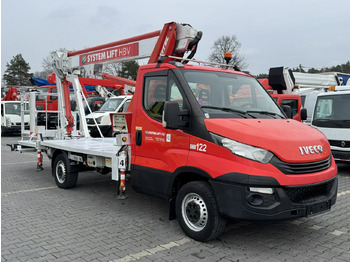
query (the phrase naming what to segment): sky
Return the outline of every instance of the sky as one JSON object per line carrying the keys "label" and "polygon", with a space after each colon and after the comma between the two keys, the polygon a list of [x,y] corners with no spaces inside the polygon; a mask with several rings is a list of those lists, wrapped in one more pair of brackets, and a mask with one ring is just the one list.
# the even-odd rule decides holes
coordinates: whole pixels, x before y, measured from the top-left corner
{"label": "sky", "polygon": [[31,68],[30,73],[42,71],[42,62],[53,51],[63,48],[70,50],[78,50],[135,36],[162,29],[163,25],[168,22],[187,23],[203,33],[195,58],[199,60],[207,61],[215,40],[223,36],[236,36],[241,45],[240,51],[248,65],[245,69],[254,75],[268,73],[269,67],[286,66],[292,68],[302,65],[306,70],[312,67],[318,69],[343,64],[350,60],[350,0],[344,0],[234,0],[204,0],[190,1],[179,0],[175,1],[157,0],[131,0],[125,1],[113,0],[1,0],[1,78],[7,65],[14,56],[20,53]]}

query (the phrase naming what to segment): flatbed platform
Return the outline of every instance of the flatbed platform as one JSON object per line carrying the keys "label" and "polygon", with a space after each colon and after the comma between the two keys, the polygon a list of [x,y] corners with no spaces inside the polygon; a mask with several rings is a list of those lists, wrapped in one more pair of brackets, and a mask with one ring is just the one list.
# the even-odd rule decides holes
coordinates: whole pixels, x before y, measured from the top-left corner
{"label": "flatbed platform", "polygon": [[[80,138],[76,139],[72,139],[58,140],[49,140],[39,141],[40,147],[48,147],[52,148],[59,149],[71,152],[107,157],[115,157],[119,150],[120,150],[120,146],[116,146],[116,138]],[[35,148],[38,141],[29,140],[25,141],[26,140],[22,140],[18,142],[22,146]]]}

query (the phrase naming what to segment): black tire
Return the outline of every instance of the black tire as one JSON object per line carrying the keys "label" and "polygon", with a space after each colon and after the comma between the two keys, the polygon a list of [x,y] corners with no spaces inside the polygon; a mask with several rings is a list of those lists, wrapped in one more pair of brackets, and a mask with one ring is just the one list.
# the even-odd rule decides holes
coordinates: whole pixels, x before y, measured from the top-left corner
{"label": "black tire", "polygon": [[72,169],[70,165],[70,161],[65,153],[60,153],[55,159],[54,164],[52,169],[52,173],[54,177],[57,186],[60,188],[66,189],[71,188],[75,186],[78,178],[78,172],[72,172]]}
{"label": "black tire", "polygon": [[220,216],[212,189],[208,183],[203,181],[195,181],[184,185],[179,191],[176,198],[176,213],[179,224],[182,229],[187,235],[195,240],[203,242],[217,238],[224,231],[226,224],[226,220]]}

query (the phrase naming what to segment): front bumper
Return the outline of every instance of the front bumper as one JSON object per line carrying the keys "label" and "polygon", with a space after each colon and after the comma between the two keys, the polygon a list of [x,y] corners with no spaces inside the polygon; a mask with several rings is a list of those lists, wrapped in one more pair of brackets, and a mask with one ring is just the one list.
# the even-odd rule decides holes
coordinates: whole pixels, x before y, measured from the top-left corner
{"label": "front bumper", "polygon": [[21,133],[21,125],[14,125],[10,127],[5,126],[1,126],[2,132],[2,133],[6,134],[5,133],[7,134],[12,133]]}
{"label": "front bumper", "polygon": [[339,161],[350,161],[350,151],[333,150],[333,148],[331,151],[334,158],[334,160]]}
{"label": "front bumper", "polygon": [[[298,186],[277,186],[275,182],[271,184],[264,182],[264,177],[259,177],[256,184],[241,184],[211,180],[210,182],[214,191],[216,198],[220,214],[226,217],[239,219],[252,220],[273,220],[294,219],[300,217],[305,217],[328,211],[329,211],[336,201],[338,181],[336,177],[324,182],[315,184]],[[273,188],[273,194],[260,193],[249,191],[251,187]]]}

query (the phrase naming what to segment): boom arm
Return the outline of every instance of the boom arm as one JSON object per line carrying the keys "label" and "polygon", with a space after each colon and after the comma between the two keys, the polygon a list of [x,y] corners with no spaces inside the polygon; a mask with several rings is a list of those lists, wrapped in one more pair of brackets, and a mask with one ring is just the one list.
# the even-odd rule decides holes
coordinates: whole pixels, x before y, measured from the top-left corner
{"label": "boom arm", "polygon": [[[115,62],[122,62],[146,58],[149,57],[148,63],[154,63],[158,62],[160,57],[164,57],[161,62],[167,62],[173,59],[168,56],[176,57],[175,60],[180,60],[188,50],[192,53],[188,56],[192,58],[197,48],[198,43],[201,39],[202,33],[196,30],[187,24],[180,24],[171,22],[164,25],[162,31],[156,31],[146,34],[85,49],[77,51],[67,52],[57,52],[53,53],[54,66],[55,70],[58,88],[64,86],[64,80],[69,79],[67,76],[77,73],[77,69],[83,68],[86,76],[90,76],[98,74],[102,75],[102,65]],[[66,127],[67,133],[70,137],[72,128],[71,113],[69,112],[69,106],[64,105],[69,102],[69,93],[58,90],[61,95],[62,104],[61,108],[66,114],[65,119],[61,119],[61,123],[68,123]],[[78,80],[73,82],[73,88],[79,92],[82,90],[81,85]],[[79,118],[85,120],[84,115]],[[83,130],[84,134],[89,130]],[[75,88],[74,85],[79,85],[79,87]],[[77,104],[81,102],[77,99]]]}

